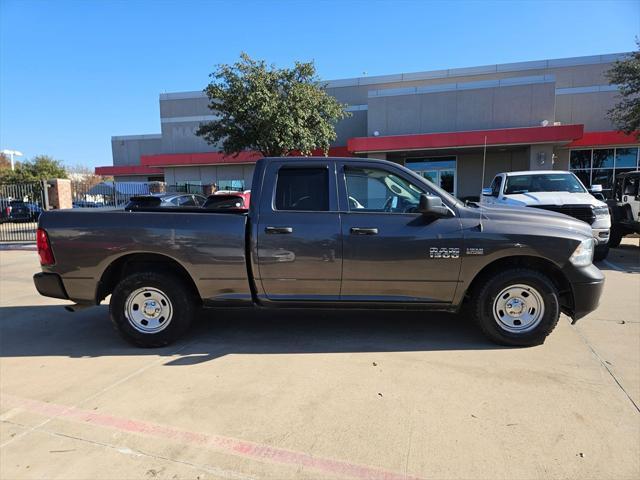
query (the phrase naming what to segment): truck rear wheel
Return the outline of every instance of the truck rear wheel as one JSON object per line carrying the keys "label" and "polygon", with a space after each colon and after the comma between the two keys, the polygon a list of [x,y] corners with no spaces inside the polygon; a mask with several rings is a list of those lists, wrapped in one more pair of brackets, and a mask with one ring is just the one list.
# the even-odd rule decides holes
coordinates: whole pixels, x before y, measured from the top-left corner
{"label": "truck rear wheel", "polygon": [[112,294],[110,304],[110,317],[113,324],[121,336],[131,343],[141,347],[159,347],[167,345],[178,339],[191,325],[195,311],[195,303],[191,292],[180,279],[171,274],[148,272],[132,273],[117,284]]}
{"label": "truck rear wheel", "polygon": [[472,295],[471,310],[476,322],[487,337],[498,344],[513,346],[530,346],[542,344],[547,336],[552,332],[558,321],[560,312],[558,292],[552,281],[545,275],[527,268],[512,268],[485,279]]}

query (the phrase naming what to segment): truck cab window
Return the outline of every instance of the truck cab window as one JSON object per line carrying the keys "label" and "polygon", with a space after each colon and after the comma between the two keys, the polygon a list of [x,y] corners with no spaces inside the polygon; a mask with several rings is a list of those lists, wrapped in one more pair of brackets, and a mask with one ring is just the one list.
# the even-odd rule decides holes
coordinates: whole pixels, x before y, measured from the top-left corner
{"label": "truck cab window", "polygon": [[502,177],[500,176],[496,176],[491,184],[492,196],[497,197],[499,196],[502,181]]}
{"label": "truck cab window", "polygon": [[410,213],[415,211],[419,204],[420,196],[424,191],[403,178],[384,170],[380,169],[345,167],[345,177],[348,199],[349,211],[360,212]]}
{"label": "truck cab window", "polygon": [[292,211],[329,211],[329,199],[328,192],[329,188],[328,177],[328,170],[325,168],[290,168],[286,167],[279,170],[277,178],[275,196],[275,206],[276,210]]}

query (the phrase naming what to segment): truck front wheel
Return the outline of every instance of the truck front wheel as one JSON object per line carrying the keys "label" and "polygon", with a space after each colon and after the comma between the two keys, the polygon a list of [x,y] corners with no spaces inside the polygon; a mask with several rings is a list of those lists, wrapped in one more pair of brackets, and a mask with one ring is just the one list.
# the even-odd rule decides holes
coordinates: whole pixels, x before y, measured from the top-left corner
{"label": "truck front wheel", "polygon": [[608,246],[611,248],[615,248],[619,246],[623,237],[625,233],[622,227],[618,224],[614,224],[611,228],[609,241]]}
{"label": "truck front wheel", "polygon": [[117,284],[112,294],[110,304],[110,318],[117,331],[129,342],[142,347],[160,347],[170,344],[179,338],[190,327],[195,311],[195,304],[191,293],[181,280],[173,275],[150,272],[132,273]]}
{"label": "truck front wheel", "polygon": [[600,261],[605,260],[608,255],[610,247],[608,243],[604,245],[600,245],[595,247],[594,256],[594,261]]}
{"label": "truck front wheel", "polygon": [[472,311],[476,322],[487,337],[498,344],[513,346],[529,346],[542,344],[547,336],[552,332],[558,321],[560,312],[558,292],[554,284],[546,275],[527,268],[510,268],[485,279],[472,294]]}

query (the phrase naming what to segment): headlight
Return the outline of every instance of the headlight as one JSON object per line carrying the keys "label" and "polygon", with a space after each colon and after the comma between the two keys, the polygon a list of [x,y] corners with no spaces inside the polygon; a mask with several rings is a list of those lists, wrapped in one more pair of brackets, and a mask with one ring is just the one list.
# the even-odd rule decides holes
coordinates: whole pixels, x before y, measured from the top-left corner
{"label": "headlight", "polygon": [[608,207],[604,206],[600,206],[602,207],[595,207],[594,206],[593,211],[596,217],[604,217],[609,216],[609,211]]}
{"label": "headlight", "polygon": [[591,265],[594,251],[594,238],[589,238],[582,241],[578,246],[571,256],[569,260],[573,265],[579,267]]}

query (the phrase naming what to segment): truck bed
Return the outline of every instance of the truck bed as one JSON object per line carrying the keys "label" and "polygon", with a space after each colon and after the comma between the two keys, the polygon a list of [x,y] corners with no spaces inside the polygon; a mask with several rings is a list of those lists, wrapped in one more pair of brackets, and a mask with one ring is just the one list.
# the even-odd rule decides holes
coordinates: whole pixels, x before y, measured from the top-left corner
{"label": "truck bed", "polygon": [[247,215],[239,212],[213,212],[201,209],[167,208],[150,208],[143,211],[106,210],[65,210],[49,212],[41,218],[40,226],[48,232],[56,263],[44,270],[60,274],[68,297],[76,302],[89,303],[95,302],[96,288],[87,288],[88,284],[97,285],[108,266],[121,257],[143,254],[149,259],[154,255],[168,257],[176,262],[192,276],[201,298],[205,301],[251,300],[245,250]]}

